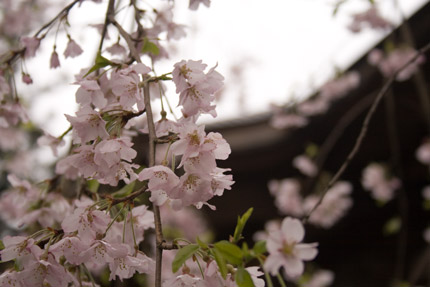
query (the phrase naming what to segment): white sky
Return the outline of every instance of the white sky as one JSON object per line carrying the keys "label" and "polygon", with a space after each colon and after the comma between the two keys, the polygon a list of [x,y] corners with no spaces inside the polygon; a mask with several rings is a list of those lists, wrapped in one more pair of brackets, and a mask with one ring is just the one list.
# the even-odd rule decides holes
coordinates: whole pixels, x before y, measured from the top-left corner
{"label": "white sky", "polygon": [[[210,9],[201,5],[197,12],[187,10],[188,0],[175,0],[177,5],[175,18],[177,22],[189,26],[188,37],[177,42],[176,53],[172,53],[170,60],[163,62],[156,73],[160,74],[171,71],[174,63],[184,59],[202,60],[210,66],[218,64],[218,71],[225,76],[226,90],[217,110],[221,120],[243,116],[267,110],[270,103],[283,103],[292,97],[297,99],[303,98],[333,75],[336,67],[343,69],[349,66],[357,58],[382,38],[383,34],[368,30],[354,35],[345,28],[351,20],[350,15],[366,10],[369,5],[367,0],[350,0],[342,6],[336,17],[332,16],[334,0],[213,0]],[[80,67],[91,66],[99,39],[98,33],[93,29],[83,35],[79,32],[85,29],[89,19],[94,23],[101,23],[104,18],[103,13],[96,16],[95,12],[101,11],[100,5],[84,2],[81,8],[75,8],[69,19],[75,29],[70,31],[73,38],[84,47],[85,53],[78,58],[65,60],[61,58],[62,72],[48,70],[49,56],[52,50],[53,40],[48,38],[44,42],[42,48],[47,51],[27,64],[30,73],[41,90],[58,83],[50,92],[34,94],[35,85],[21,88],[24,93],[30,94],[33,108],[30,115],[38,124],[43,123],[47,130],[55,135],[61,134],[69,125],[64,116],[65,113],[73,115],[76,109],[74,94],[78,86],[63,84],[73,82],[73,74],[78,72]],[[400,18],[398,11],[394,9],[393,0],[377,1],[383,16],[398,22]],[[399,0],[401,9],[406,14],[410,14],[424,4],[428,0]],[[240,65],[244,71],[242,85],[237,85],[237,81],[231,73],[232,65]],[[57,42],[57,50],[60,55],[67,44],[64,35]],[[175,98],[174,88],[168,91]],[[85,12],[92,17],[81,17]]]}

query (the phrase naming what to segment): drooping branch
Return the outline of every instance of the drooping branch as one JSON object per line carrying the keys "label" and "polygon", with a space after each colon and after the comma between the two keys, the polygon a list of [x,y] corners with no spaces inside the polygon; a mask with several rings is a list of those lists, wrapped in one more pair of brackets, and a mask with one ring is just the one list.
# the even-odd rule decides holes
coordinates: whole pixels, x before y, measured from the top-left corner
{"label": "drooping branch", "polygon": [[[69,13],[69,12],[76,4],[81,2],[83,0],[74,0],[74,1],[65,7],[53,18],[48,22],[41,27],[33,36],[34,37],[38,37],[42,32],[50,27],[53,23],[62,17],[63,17]],[[0,67],[4,64],[10,65],[17,59],[24,54],[26,48],[25,47],[20,49],[12,51],[9,51],[2,55],[0,55]],[[45,34],[40,37],[43,38],[46,36],[46,32]]]}
{"label": "drooping branch", "polygon": [[352,149],[345,160],[341,166],[332,178],[323,191],[318,201],[308,214],[303,217],[303,222],[306,222],[314,211],[315,211],[322,202],[329,189],[334,185],[343,174],[346,169],[359,151],[363,141],[366,136],[370,121],[373,117],[378,106],[380,102],[397,77],[397,75],[413,63],[421,56],[430,49],[430,43],[421,48],[411,59],[392,74],[387,80],[377,95],[364,120],[359,134],[354,145]]}

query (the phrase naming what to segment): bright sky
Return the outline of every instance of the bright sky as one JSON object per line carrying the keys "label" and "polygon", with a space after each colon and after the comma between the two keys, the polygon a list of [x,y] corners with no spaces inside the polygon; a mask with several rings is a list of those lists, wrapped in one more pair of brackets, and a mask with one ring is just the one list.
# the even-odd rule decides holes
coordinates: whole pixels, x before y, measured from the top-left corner
{"label": "bright sky", "polygon": [[[379,40],[383,34],[368,30],[354,35],[345,28],[351,20],[350,15],[366,10],[369,5],[367,0],[349,0],[341,8],[336,17],[332,16],[334,0],[245,0],[213,0],[210,9],[201,5],[197,12],[187,10],[188,0],[176,0],[176,22],[189,26],[188,37],[177,42],[176,53],[172,53],[170,60],[163,62],[156,73],[160,74],[171,71],[174,63],[184,59],[202,60],[211,67],[218,63],[218,71],[225,76],[226,90],[217,108],[220,120],[243,116],[268,110],[270,103],[283,103],[292,97],[297,99],[305,97],[334,74],[336,67],[344,69]],[[77,107],[74,103],[77,86],[61,84],[74,82],[72,75],[78,72],[80,67],[91,66],[100,35],[93,29],[84,35],[80,33],[86,26],[88,19],[95,23],[103,21],[103,14],[94,19],[95,11],[100,11],[100,5],[84,2],[81,8],[77,8],[70,18],[72,25],[71,35],[87,51],[77,59],[62,60],[62,74],[48,69],[49,54],[52,50],[53,40],[44,40],[43,47],[47,52],[28,65],[29,71],[41,90],[53,83],[59,83],[54,89],[31,98],[33,109],[30,116],[38,123],[44,123],[48,131],[56,135],[61,134],[69,125],[64,116],[65,113],[73,115]],[[394,0],[379,0],[378,3],[383,15],[397,23],[400,18],[398,10],[394,9]],[[403,13],[408,15],[423,5],[428,0],[398,0]],[[242,82],[230,72],[234,66],[240,67],[243,73]],[[65,49],[66,40],[59,40],[57,44],[59,53]],[[25,94],[34,93],[34,86],[22,87]],[[168,91],[172,97],[176,97],[173,88]],[[92,17],[82,17],[82,13],[87,13]]]}

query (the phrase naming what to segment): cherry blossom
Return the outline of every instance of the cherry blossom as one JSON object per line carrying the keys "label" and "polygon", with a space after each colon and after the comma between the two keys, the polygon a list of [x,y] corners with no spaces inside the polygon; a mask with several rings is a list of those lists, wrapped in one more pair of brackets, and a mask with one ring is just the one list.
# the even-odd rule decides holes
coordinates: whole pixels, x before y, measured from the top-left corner
{"label": "cherry blossom", "polygon": [[[392,75],[414,58],[417,54],[416,50],[410,47],[400,47],[392,51],[391,51],[384,56],[382,51],[376,49],[370,53],[368,59],[369,63],[378,67],[381,72],[385,77],[389,77]],[[396,79],[398,81],[404,81],[410,78],[417,70],[420,64],[421,64],[425,61],[425,57],[421,55],[405,68],[401,72],[397,74]]]}
{"label": "cherry blossom", "polygon": [[310,158],[305,155],[301,155],[296,157],[293,159],[293,166],[297,168],[301,172],[305,175],[312,177],[316,175],[318,171],[318,170],[315,164]]}
{"label": "cherry blossom", "polygon": [[314,259],[318,253],[317,248],[318,243],[312,243],[308,244],[304,243],[299,243],[303,240],[305,232],[303,226],[299,220],[287,217],[282,221],[281,229],[279,230],[271,231],[267,240],[267,248],[269,255],[264,263],[264,269],[272,275],[276,275],[282,266],[288,277],[292,278],[296,278],[302,274],[304,270],[304,266],[303,261],[306,261]]}
{"label": "cherry blossom", "polygon": [[361,31],[363,27],[366,27],[366,25],[374,29],[379,29],[384,30],[394,27],[391,23],[380,15],[379,12],[375,6],[373,6],[366,11],[359,13],[353,15],[353,21],[348,27],[352,32],[356,33]]}
{"label": "cherry blossom", "polygon": [[416,154],[416,157],[421,163],[426,165],[430,165],[430,141],[427,141],[427,140],[423,142],[416,151],[415,156]]}
{"label": "cherry blossom", "polygon": [[302,285],[300,286],[307,287],[325,287],[330,286],[333,282],[334,278],[334,274],[332,271],[326,270],[318,270],[312,274],[311,278]]}
{"label": "cherry blossom", "polygon": [[37,143],[40,145],[46,145],[50,147],[52,151],[55,156],[58,156],[58,148],[64,146],[65,144],[64,140],[61,139],[53,136],[47,133],[44,134],[44,135],[38,138]]}
{"label": "cherry blossom", "polygon": [[372,163],[366,167],[363,171],[362,184],[365,189],[370,190],[373,198],[378,201],[385,202],[391,200],[394,196],[394,191],[400,187],[401,183],[399,179],[394,177],[388,177],[386,168],[381,165],[376,163]]}
{"label": "cherry blossom", "polygon": [[51,55],[50,62],[50,67],[51,69],[55,69],[61,66],[60,65],[59,57],[55,49],[54,49]]}
{"label": "cherry blossom", "polygon": [[[321,203],[313,212],[309,218],[309,223],[325,228],[329,228],[333,226],[340,218],[342,218],[351,207],[353,203],[352,199],[350,198],[350,194],[352,191],[352,186],[349,182],[345,181],[339,181],[333,185],[333,187],[328,190],[323,199]],[[306,212],[310,212],[316,205],[320,198],[320,195],[310,195],[305,198],[303,203],[303,207]]]}
{"label": "cherry blossom", "polygon": [[139,84],[141,80],[139,75],[144,75],[148,74],[152,70],[144,64],[137,64],[121,70],[113,75],[112,78],[113,83],[112,86],[112,91],[114,95],[118,98],[121,105],[125,110],[131,110],[136,103],[139,111],[143,110],[145,107],[143,97],[143,91]]}
{"label": "cherry blossom", "polygon": [[72,58],[76,57],[83,53],[83,51],[79,45],[68,35],[69,40],[66,48],[64,52],[65,59],[66,58],[70,57]]}
{"label": "cherry blossom", "polygon": [[288,178],[281,180],[273,180],[269,181],[268,186],[270,192],[275,198],[275,204],[279,210],[282,214],[291,215],[297,217],[302,216],[304,212],[303,207],[303,200],[300,194],[300,185],[298,181],[294,179]]}
{"label": "cherry blossom", "polygon": [[21,43],[24,45],[25,49],[25,56],[26,58],[30,58],[35,56],[36,52],[40,45],[40,39],[39,39],[35,37],[24,37],[21,39]]}
{"label": "cherry blossom", "polygon": [[98,138],[104,139],[110,137],[105,128],[106,122],[102,118],[100,114],[88,107],[83,107],[76,113],[76,117],[66,115],[67,120],[70,122],[73,128],[73,135],[72,133],[74,143],[85,143],[94,140]]}
{"label": "cherry blossom", "polygon": [[190,0],[189,7],[190,10],[197,10],[200,4],[204,4],[207,7],[209,7],[211,2],[209,1],[211,0]]}
{"label": "cherry blossom", "polygon": [[100,109],[104,108],[107,104],[107,99],[105,98],[100,86],[95,80],[83,80],[76,83],[80,84],[80,86],[76,93],[76,102],[83,106],[87,106],[91,104]]}
{"label": "cherry blossom", "polygon": [[86,241],[90,241],[95,239],[97,234],[103,234],[111,220],[109,215],[99,210],[93,210],[89,208],[79,207],[74,210],[73,214],[68,217],[64,219],[61,225],[65,233],[71,233],[77,231],[80,238]]}

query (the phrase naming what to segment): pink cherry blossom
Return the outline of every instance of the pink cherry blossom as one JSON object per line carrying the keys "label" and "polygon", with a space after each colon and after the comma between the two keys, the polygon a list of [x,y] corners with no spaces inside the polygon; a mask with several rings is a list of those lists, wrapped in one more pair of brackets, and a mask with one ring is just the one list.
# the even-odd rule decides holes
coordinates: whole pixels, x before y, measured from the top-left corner
{"label": "pink cherry blossom", "polygon": [[301,188],[299,182],[294,179],[288,178],[281,180],[271,180],[268,185],[270,193],[275,197],[275,204],[279,211],[283,214],[298,217],[302,216],[304,212],[303,207],[303,199],[299,192]]}
{"label": "pink cherry blossom", "polygon": [[82,207],[79,207],[74,210],[73,214],[68,217],[64,219],[61,225],[65,233],[71,233],[77,231],[80,238],[85,241],[90,241],[95,239],[97,234],[103,234],[111,220],[109,215],[99,210],[94,210]]}
{"label": "pink cherry blossom", "polygon": [[361,31],[363,27],[369,26],[370,28],[375,29],[386,30],[391,28],[394,26],[388,20],[382,17],[376,7],[374,5],[366,11],[359,13],[353,15],[353,21],[348,27],[352,32],[356,33]]}
{"label": "pink cherry blossom", "polygon": [[399,179],[394,177],[387,177],[388,172],[385,167],[381,165],[376,163],[372,163],[366,167],[363,171],[362,179],[362,183],[363,187],[371,192],[372,197],[376,200],[383,202],[386,202],[390,200],[394,197],[394,191],[400,187],[401,183]]}
{"label": "pink cherry blossom", "polygon": [[428,165],[430,165],[430,141],[426,140],[419,146],[419,147],[416,151],[415,155],[418,160],[419,161],[423,164]]}
{"label": "pink cherry blossom", "polygon": [[[329,228],[333,226],[340,218],[342,218],[351,207],[353,203],[350,194],[352,191],[352,186],[349,182],[345,181],[341,181],[334,184],[332,188],[327,191],[322,202],[313,212],[309,218],[309,223],[325,228]],[[316,205],[320,198],[320,195],[313,194],[306,197],[303,203],[303,207],[306,212],[310,212]]]}
{"label": "pink cherry blossom", "polygon": [[5,127],[5,128],[17,125],[20,121],[24,122],[28,122],[28,117],[24,109],[20,103],[7,103],[0,105],[0,127]]}
{"label": "pink cherry blossom", "polygon": [[177,210],[190,205],[194,205],[199,208],[210,199],[214,196],[212,189],[211,180],[210,176],[205,176],[198,174],[186,173],[180,177],[180,182],[179,186],[174,189],[168,194],[170,198],[175,199],[172,203],[172,207]]}
{"label": "pink cherry blossom", "polygon": [[65,59],[66,58],[70,57],[72,58],[76,57],[83,53],[83,51],[79,45],[69,36],[69,40],[66,48],[64,52]]}
{"label": "pink cherry blossom", "polygon": [[207,7],[209,7],[211,2],[209,1],[211,0],[190,0],[189,5],[189,9],[192,10],[197,10],[200,4],[204,4]]}
{"label": "pink cherry blossom", "polygon": [[311,177],[315,176],[317,174],[318,170],[315,164],[308,156],[304,155],[296,156],[293,160],[293,166],[295,167],[301,172],[305,175]]}
{"label": "pink cherry blossom", "polygon": [[48,254],[47,259],[41,259],[32,263],[31,265],[27,266],[24,270],[20,272],[20,276],[25,286],[50,286],[67,287],[69,283],[75,281],[75,280],[70,273],[68,273],[64,266],[60,265],[54,258],[52,254]]}
{"label": "pink cherry blossom", "polygon": [[73,154],[70,155],[58,161],[56,165],[56,174],[64,174],[67,178],[74,179],[79,175],[83,175],[84,177],[89,178],[95,175],[99,168],[97,164],[94,161],[94,157],[95,151],[93,145],[83,145],[73,150]]}
{"label": "pink cherry blossom", "polygon": [[134,149],[131,148],[133,145],[130,138],[124,137],[114,139],[104,140],[97,144],[95,148],[94,162],[100,166],[106,165],[109,168],[117,164],[122,160],[128,161],[129,162],[136,157],[137,153]]}
{"label": "pink cherry blossom", "polygon": [[127,51],[122,45],[117,42],[111,46],[107,48],[106,47],[106,52],[107,51],[113,55],[124,55],[128,52]]}
{"label": "pink cherry blossom", "polygon": [[23,71],[22,76],[22,80],[25,84],[29,85],[33,83],[33,81],[30,75],[31,74],[25,73]]}
{"label": "pink cherry blossom", "polygon": [[25,37],[21,38],[21,43],[24,45],[25,49],[25,56],[26,58],[30,58],[35,56],[36,52],[40,45],[40,39],[39,39],[35,37]]}
{"label": "pink cherry blossom", "polygon": [[140,252],[138,252],[136,256],[130,256],[128,255],[124,257],[116,257],[113,261],[109,263],[109,265],[111,272],[109,280],[114,280],[118,276],[121,281],[124,279],[131,278],[136,271],[141,274],[145,274],[152,273],[155,268],[155,263],[152,259]]}
{"label": "pink cherry blossom", "polygon": [[107,105],[107,100],[104,95],[97,81],[93,80],[84,80],[79,82],[80,86],[76,93],[76,102],[82,105],[82,106],[86,106],[92,104],[97,108],[102,109]]}
{"label": "pink cherry blossom", "polygon": [[67,120],[70,122],[73,128],[73,133],[72,135],[74,143],[85,143],[94,140],[98,138],[105,139],[109,137],[105,127],[106,123],[102,118],[100,114],[89,107],[83,107],[76,113],[76,117],[66,115]]}
{"label": "pink cherry blossom", "polygon": [[211,187],[212,191],[215,196],[222,196],[224,192],[224,190],[231,190],[231,186],[235,183],[232,179],[234,178],[231,174],[225,175],[224,172],[232,170],[230,169],[223,169],[216,167],[210,174],[212,178],[211,183]]}
{"label": "pink cherry blossom", "polygon": [[185,118],[201,113],[208,113],[215,117],[216,115],[215,106],[211,104],[214,99],[214,93],[222,87],[224,78],[217,72],[215,70],[216,66],[210,69],[207,74],[203,73],[207,65],[201,63],[203,61],[194,61],[190,60],[188,61],[182,61],[174,65],[174,69],[172,73],[174,82],[176,86],[176,92],[181,94],[180,95],[179,105],[183,106],[182,112]]}
{"label": "pink cherry blossom", "polygon": [[323,85],[320,89],[320,97],[328,101],[332,101],[340,98],[346,95],[350,91],[358,86],[360,82],[360,77],[359,73],[355,71],[351,71],[346,73],[341,76],[329,81]]}
{"label": "pink cherry blossom", "polygon": [[158,165],[152,167],[143,169],[139,174],[139,181],[149,180],[148,187],[151,192],[151,196],[150,200],[155,203],[153,204],[162,205],[168,198],[168,194],[171,194],[172,190],[178,186],[180,182],[179,178],[175,175],[173,171],[165,166]]}
{"label": "pink cherry blossom", "polygon": [[[407,63],[413,59],[417,54],[416,50],[410,47],[400,47],[390,52],[383,57],[382,52],[373,51],[369,56],[369,62],[372,64],[377,66],[381,72],[385,77],[389,77],[395,73]],[[420,64],[421,64],[425,61],[425,57],[421,55],[414,62],[403,68],[401,72],[397,74],[396,79],[398,81],[404,81],[410,78],[417,70]]]}
{"label": "pink cherry blossom", "polygon": [[307,287],[327,287],[331,285],[333,283],[334,279],[334,274],[332,271],[326,270],[319,270],[315,272],[314,272],[307,282],[300,286]]}
{"label": "pink cherry blossom", "polygon": [[52,151],[55,156],[58,156],[58,148],[64,146],[65,144],[64,140],[58,138],[51,135],[47,133],[44,133],[44,135],[38,138],[37,143],[42,146],[42,145],[46,145],[50,147]]}
{"label": "pink cherry blossom", "polygon": [[303,261],[306,261],[314,259],[318,253],[317,248],[318,243],[312,243],[308,244],[304,243],[299,243],[303,240],[305,232],[304,228],[300,221],[291,217],[287,217],[282,221],[281,230],[271,231],[267,240],[267,248],[269,255],[264,263],[264,269],[272,275],[276,275],[282,266],[288,277],[292,278],[296,278],[302,274],[304,270],[304,266]]}
{"label": "pink cherry blossom", "polygon": [[64,256],[69,263],[77,265],[81,264],[88,260],[89,258],[85,252],[90,248],[90,241],[85,242],[78,237],[74,236],[65,237],[50,247],[49,251],[57,257]]}
{"label": "pink cherry blossom", "polygon": [[121,106],[126,110],[131,110],[136,103],[139,111],[143,110],[145,107],[143,97],[143,90],[140,85],[141,79],[139,75],[145,75],[149,73],[151,69],[145,65],[139,63],[120,70],[112,76],[113,83],[112,84],[112,90],[113,94],[117,97]]}
{"label": "pink cherry blossom", "polygon": [[59,57],[55,49],[54,49],[51,55],[50,62],[50,67],[51,69],[55,69],[61,66],[60,65]]}
{"label": "pink cherry blossom", "polygon": [[41,248],[35,244],[35,240],[34,239],[21,236],[5,236],[2,241],[5,247],[4,249],[0,251],[1,259],[4,262],[16,259],[21,264],[26,267],[38,259],[43,252]]}

